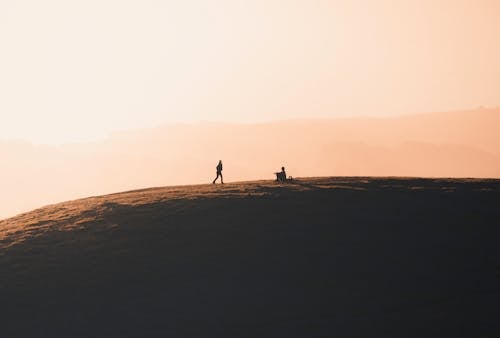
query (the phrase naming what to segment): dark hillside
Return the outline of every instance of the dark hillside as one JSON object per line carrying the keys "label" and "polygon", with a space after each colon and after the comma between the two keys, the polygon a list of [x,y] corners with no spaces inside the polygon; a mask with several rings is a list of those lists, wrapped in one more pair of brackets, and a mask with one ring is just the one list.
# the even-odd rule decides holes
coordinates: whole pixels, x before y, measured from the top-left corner
{"label": "dark hillside", "polygon": [[0,317],[2,337],[376,337],[497,337],[500,333],[497,317],[500,312],[500,180],[486,180],[371,178],[310,178],[283,185],[269,181],[147,189],[79,200],[50,206],[0,222]]}

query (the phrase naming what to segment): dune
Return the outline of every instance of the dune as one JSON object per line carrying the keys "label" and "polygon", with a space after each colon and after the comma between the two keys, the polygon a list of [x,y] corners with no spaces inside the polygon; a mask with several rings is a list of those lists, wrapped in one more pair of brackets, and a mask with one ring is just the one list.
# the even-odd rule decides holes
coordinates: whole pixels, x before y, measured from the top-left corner
{"label": "dune", "polygon": [[500,333],[497,317],[500,307],[500,251],[498,247],[500,210],[500,179],[435,179],[380,177],[324,177],[298,179],[286,185],[271,181],[240,182],[221,185],[196,185],[150,188],[82,199],[51,205],[0,221],[0,254],[1,336],[6,337],[424,337],[495,337]]}

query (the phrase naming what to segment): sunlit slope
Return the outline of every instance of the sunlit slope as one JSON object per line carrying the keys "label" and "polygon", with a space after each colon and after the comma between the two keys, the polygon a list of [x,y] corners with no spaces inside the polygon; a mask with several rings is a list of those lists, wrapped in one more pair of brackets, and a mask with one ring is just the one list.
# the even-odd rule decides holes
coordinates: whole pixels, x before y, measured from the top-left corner
{"label": "sunlit slope", "polygon": [[57,146],[34,145],[25,142],[5,141],[0,138],[0,154],[2,161],[0,180],[0,220],[45,205],[84,197],[155,186],[210,183],[215,176],[215,167],[220,158],[224,163],[224,178],[226,182],[271,179],[274,172],[283,166],[294,176],[392,176],[500,178],[500,108],[492,108],[380,118],[340,118],[320,120],[294,120],[253,124],[208,123],[167,125],[149,129],[142,129],[119,132],[102,141],[85,144],[68,144]]}
{"label": "sunlit slope", "polygon": [[332,336],[355,337],[390,336],[394,337],[449,336],[491,336],[500,332],[496,319],[500,302],[500,254],[497,243],[500,233],[500,180],[450,180],[375,178],[308,178],[285,184],[263,181],[215,185],[184,186],[146,189],[78,200],[49,206],[0,222],[0,281],[2,336],[11,337],[302,337]]}

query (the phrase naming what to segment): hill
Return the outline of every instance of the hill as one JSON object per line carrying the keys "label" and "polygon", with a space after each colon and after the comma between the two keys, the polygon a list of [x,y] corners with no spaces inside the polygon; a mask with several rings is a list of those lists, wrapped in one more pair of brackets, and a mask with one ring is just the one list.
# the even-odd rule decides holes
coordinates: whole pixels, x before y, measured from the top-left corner
{"label": "hill", "polygon": [[2,337],[347,337],[498,336],[500,329],[497,319],[500,301],[500,251],[498,247],[500,210],[500,180],[338,177],[298,179],[286,185],[267,180],[219,185],[196,185],[145,189],[77,200],[44,207],[0,222],[0,281]]}
{"label": "hill", "polygon": [[283,166],[294,176],[388,176],[500,178],[500,135],[497,130],[500,123],[500,108],[449,112],[442,112],[383,118],[342,118],[318,120],[297,120],[250,124],[207,123],[163,126],[156,128],[120,132],[98,142],[83,144],[69,144],[57,146],[35,145],[24,142],[0,141],[0,153],[2,160],[0,183],[2,190],[0,197],[0,218],[9,217],[44,205],[88,196],[99,195],[151,186],[207,183],[213,181],[217,160],[223,159],[226,181],[273,179],[272,173]]}

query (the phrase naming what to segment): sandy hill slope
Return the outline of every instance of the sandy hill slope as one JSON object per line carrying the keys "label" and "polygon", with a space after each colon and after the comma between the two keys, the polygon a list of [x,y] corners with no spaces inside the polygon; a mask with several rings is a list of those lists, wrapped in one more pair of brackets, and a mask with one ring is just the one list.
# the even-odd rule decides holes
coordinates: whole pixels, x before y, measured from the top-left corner
{"label": "sandy hill slope", "polygon": [[287,184],[265,181],[145,189],[83,199],[49,206],[0,222],[0,282],[2,337],[350,337],[497,336],[500,332],[497,316],[500,309],[500,250],[497,245],[500,232],[500,180],[336,177],[299,179]]}

